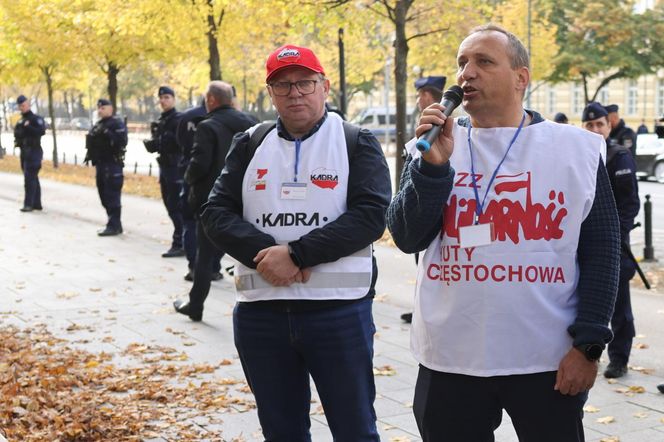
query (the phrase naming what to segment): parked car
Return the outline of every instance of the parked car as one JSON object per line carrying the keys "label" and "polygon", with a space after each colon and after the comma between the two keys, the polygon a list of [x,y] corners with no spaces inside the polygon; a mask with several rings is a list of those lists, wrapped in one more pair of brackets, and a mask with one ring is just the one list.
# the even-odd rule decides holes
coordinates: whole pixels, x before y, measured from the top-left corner
{"label": "parked car", "polygon": [[78,118],[74,118],[70,121],[71,129],[76,130],[81,130],[86,131],[90,130],[92,126],[90,121],[88,118],[82,117],[76,117]]}
{"label": "parked car", "polygon": [[[385,138],[386,132],[391,140],[396,139],[396,112],[394,108],[390,108],[387,112],[385,107],[371,107],[363,110],[353,118],[351,122],[369,130],[382,142]],[[406,131],[410,132],[413,119],[413,109],[407,111],[407,120]],[[389,114],[386,120],[386,113]]]}
{"label": "parked car", "polygon": [[646,179],[651,176],[657,179],[657,181],[664,183],[664,138],[660,138],[655,134],[639,134],[637,137],[636,159],[637,171],[637,176],[641,179]]}

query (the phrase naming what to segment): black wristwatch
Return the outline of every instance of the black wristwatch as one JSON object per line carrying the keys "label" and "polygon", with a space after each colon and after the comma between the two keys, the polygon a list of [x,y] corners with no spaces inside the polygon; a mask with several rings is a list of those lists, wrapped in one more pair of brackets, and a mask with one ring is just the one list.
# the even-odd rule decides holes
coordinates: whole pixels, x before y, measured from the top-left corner
{"label": "black wristwatch", "polygon": [[301,269],[302,265],[300,258],[299,258],[290,244],[287,245],[289,255],[294,264],[299,268]]}
{"label": "black wristwatch", "polygon": [[599,360],[604,349],[604,345],[600,344],[581,344],[574,347],[582,352],[589,361],[594,362]]}

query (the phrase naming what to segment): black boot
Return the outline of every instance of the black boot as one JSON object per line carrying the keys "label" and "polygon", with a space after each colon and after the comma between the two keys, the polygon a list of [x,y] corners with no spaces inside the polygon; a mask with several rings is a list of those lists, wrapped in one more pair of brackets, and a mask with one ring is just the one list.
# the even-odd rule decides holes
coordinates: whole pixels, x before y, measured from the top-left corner
{"label": "black boot", "polygon": [[194,322],[200,322],[202,319],[202,309],[198,310],[194,309],[188,301],[176,300],[173,304],[176,311],[177,312],[187,316]]}

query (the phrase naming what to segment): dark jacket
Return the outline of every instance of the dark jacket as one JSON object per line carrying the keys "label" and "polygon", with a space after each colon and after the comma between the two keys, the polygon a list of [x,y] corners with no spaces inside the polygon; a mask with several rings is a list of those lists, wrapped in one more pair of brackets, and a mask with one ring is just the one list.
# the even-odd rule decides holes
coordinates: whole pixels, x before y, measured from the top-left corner
{"label": "dark jacket", "polygon": [[[621,146],[614,144],[610,144],[607,148],[607,162],[606,167],[613,192],[615,200],[620,224],[621,242],[628,246],[630,243],[629,234],[633,227],[634,220],[638,213],[640,208],[640,201],[638,193],[638,183],[636,175],[636,164],[634,159],[628,150]],[[634,262],[623,253],[621,259],[621,266],[630,269],[634,268]]]}
{"label": "dark jacket", "polygon": [[182,112],[178,121],[178,124],[176,132],[176,140],[180,150],[181,156],[180,162],[178,166],[183,176],[190,162],[196,127],[205,117],[207,113],[204,105],[200,105]]}
{"label": "dark jacket", "polygon": [[41,116],[34,114],[31,110],[22,114],[20,119],[16,124],[14,129],[15,145],[23,149],[36,148],[41,147],[40,141],[45,132],[46,126],[44,120]]}
{"label": "dark jacket", "polygon": [[[323,263],[331,262],[354,253],[381,237],[385,228],[385,211],[390,201],[391,191],[389,172],[380,144],[368,130],[362,129],[359,134],[356,147],[349,161],[349,168],[346,212],[323,227],[315,229],[290,244],[299,258],[304,269]],[[203,209],[202,217],[206,233],[213,243],[246,266],[253,268],[257,266],[252,260],[259,250],[275,245],[276,241],[272,236],[257,229],[254,224],[243,220],[242,182],[253,153],[247,146],[250,138],[247,132],[236,136],[224,170],[215,184],[208,203]],[[279,137],[288,142],[295,142],[278,120],[277,127]],[[318,123],[303,139],[307,138],[317,131],[322,123]],[[374,279],[377,273],[374,268]]]}
{"label": "dark jacket", "polygon": [[116,117],[106,117],[96,122],[86,136],[86,147],[87,151],[85,161],[91,161],[93,165],[104,163],[113,163],[123,165],[124,157],[128,140],[127,128],[122,120]]}
{"label": "dark jacket", "polygon": [[[616,143],[623,146],[631,152],[633,157],[636,155],[636,133],[630,128],[626,126],[624,120],[620,119],[620,120],[617,126],[611,130],[609,137],[612,143]],[[607,145],[611,143],[607,143]]]}
{"label": "dark jacket", "polygon": [[185,173],[185,180],[190,187],[188,202],[192,210],[196,211],[207,201],[208,195],[225,164],[225,158],[230,148],[234,135],[239,132],[243,132],[255,124],[249,117],[229,106],[222,106],[208,113],[207,117],[196,128],[190,161]]}
{"label": "dark jacket", "polygon": [[156,138],[159,156],[157,159],[160,167],[166,167],[177,166],[181,159],[181,152],[176,140],[176,135],[179,119],[181,114],[174,108],[162,113],[157,123]]}

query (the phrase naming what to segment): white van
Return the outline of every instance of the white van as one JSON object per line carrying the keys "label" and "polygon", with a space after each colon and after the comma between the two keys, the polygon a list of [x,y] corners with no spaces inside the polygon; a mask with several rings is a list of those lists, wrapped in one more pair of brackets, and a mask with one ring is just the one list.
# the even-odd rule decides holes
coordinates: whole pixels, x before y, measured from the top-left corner
{"label": "white van", "polygon": [[[351,122],[362,127],[370,130],[376,137],[380,141],[384,140],[387,133],[392,141],[396,138],[396,112],[395,108],[388,108],[389,115],[386,122],[386,107],[371,107],[363,110],[351,120]],[[413,108],[407,111],[407,120],[406,131],[410,132],[414,115]]]}

